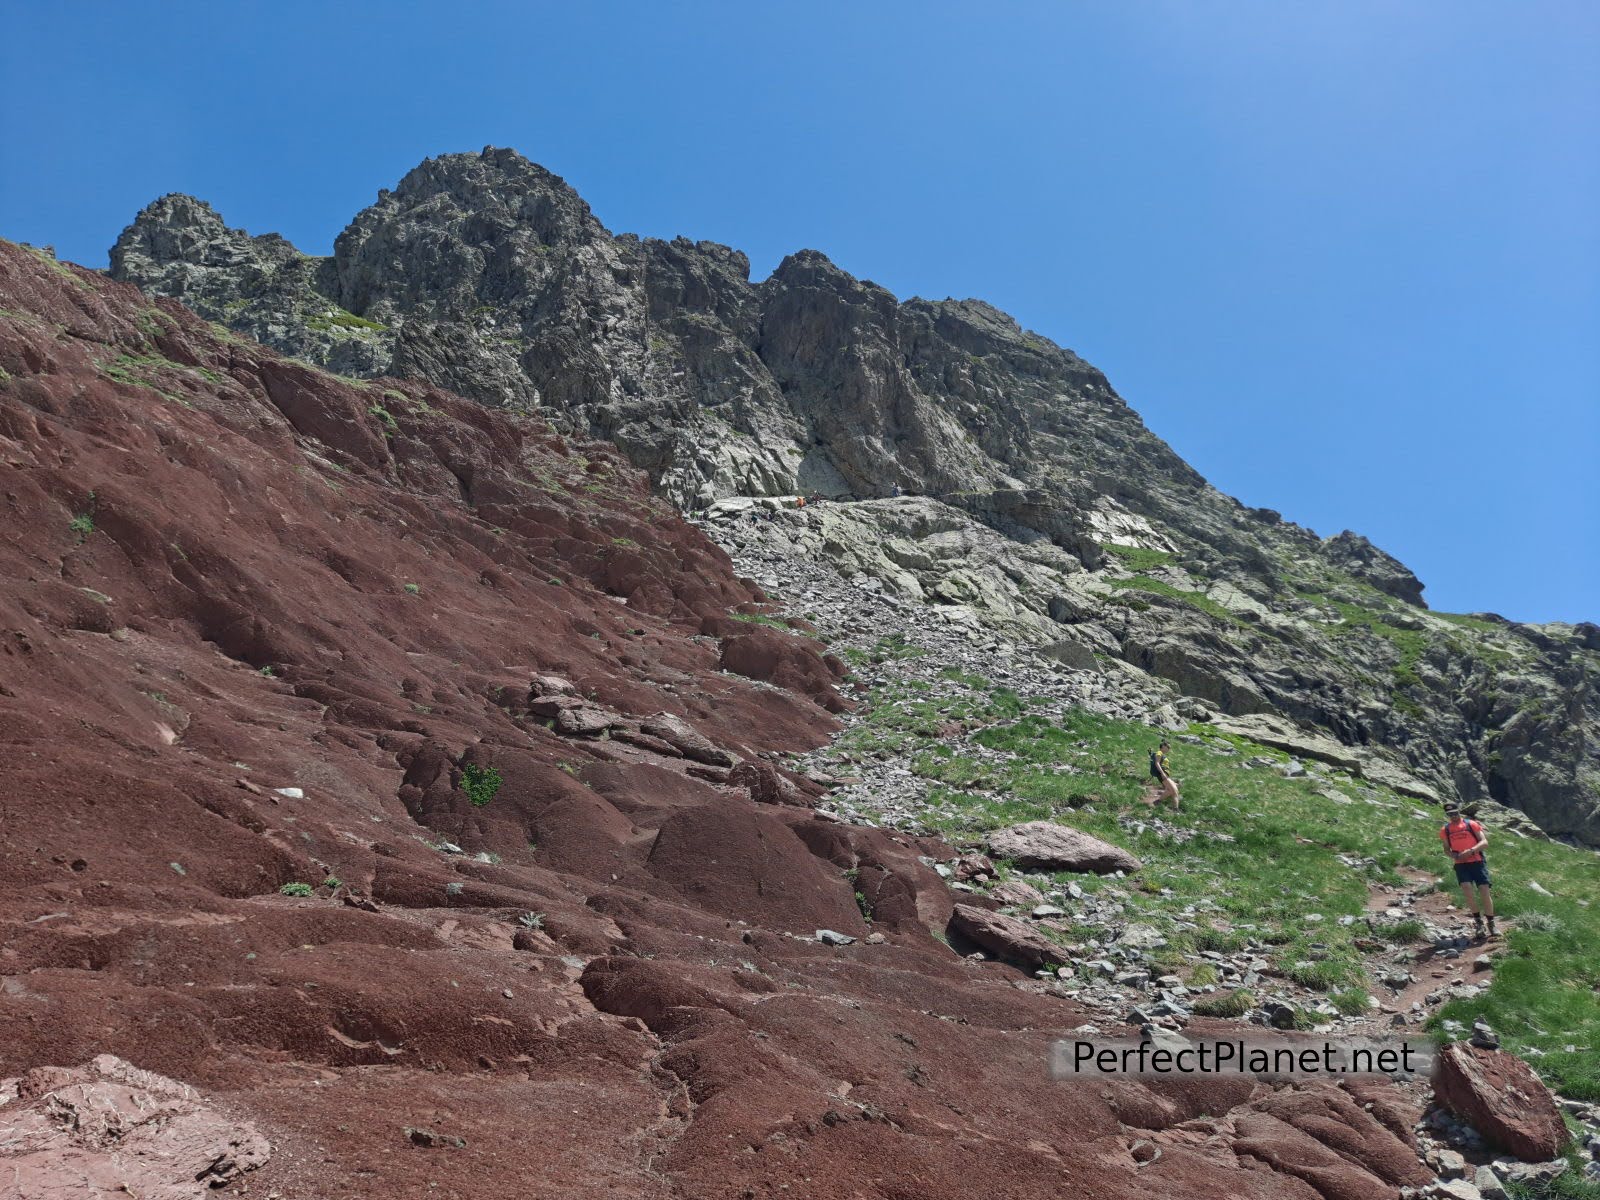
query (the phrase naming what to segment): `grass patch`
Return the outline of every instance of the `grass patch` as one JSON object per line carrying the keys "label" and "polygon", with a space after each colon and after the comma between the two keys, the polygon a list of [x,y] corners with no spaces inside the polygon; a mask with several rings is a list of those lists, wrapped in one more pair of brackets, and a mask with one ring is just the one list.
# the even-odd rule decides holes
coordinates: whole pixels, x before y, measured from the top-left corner
{"label": "grass patch", "polygon": [[1174,561],[1174,556],[1167,552],[1148,548],[1129,546],[1111,543],[1103,543],[1102,548],[1113,556],[1129,569],[1140,572],[1144,572]]}
{"label": "grass patch", "polygon": [[1204,593],[1180,589],[1166,583],[1142,575],[1130,578],[1114,579],[1107,581],[1114,588],[1137,591],[1162,596],[1182,602],[1222,621],[1243,627],[1247,627],[1239,617]]}
{"label": "grass patch", "polygon": [[1348,1016],[1360,1015],[1368,1011],[1370,994],[1365,988],[1353,987],[1338,990],[1332,993],[1329,998],[1334,1007],[1342,1014]]}
{"label": "grass patch", "polygon": [[1240,1018],[1250,1012],[1255,1006],[1254,996],[1248,991],[1241,989],[1232,991],[1222,991],[1206,995],[1197,1000],[1193,1007],[1196,1014],[1203,1016],[1217,1018]]}
{"label": "grass patch", "polygon": [[1378,937],[1395,944],[1409,944],[1423,941],[1425,934],[1424,924],[1419,920],[1414,918],[1409,918],[1393,922],[1375,923],[1372,927],[1372,933]]}
{"label": "grass patch", "polygon": [[758,614],[733,612],[729,614],[732,619],[746,623],[770,627],[788,633],[794,632],[786,622],[779,618],[765,614]]}
{"label": "grass patch", "polygon": [[152,391],[166,400],[184,407],[193,408],[189,400],[169,389],[174,383],[172,376],[204,379],[209,383],[215,384],[221,381],[215,373],[205,368],[187,366],[157,355],[132,355],[122,352],[113,361],[97,363],[100,372],[115,382]]}
{"label": "grass patch", "polygon": [[373,402],[368,409],[369,415],[378,419],[384,427],[387,436],[399,433],[399,426],[397,420],[386,408],[379,404]]}
{"label": "grass patch", "polygon": [[[1394,687],[1401,689],[1419,686],[1421,682],[1417,669],[1430,644],[1429,635],[1422,629],[1404,629],[1381,620],[1385,608],[1371,608],[1341,600],[1334,599],[1314,590],[1297,589],[1297,594],[1322,606],[1332,608],[1340,614],[1342,623],[1334,628],[1336,633],[1346,634],[1359,630],[1389,643],[1398,657],[1392,671]],[[1396,707],[1413,716],[1421,715],[1420,706],[1406,696],[1393,697]]]}
{"label": "grass patch", "polygon": [[1429,615],[1466,629],[1492,635],[1505,633],[1504,627],[1494,622],[1469,614],[1456,614],[1430,610]]}
{"label": "grass patch", "polygon": [[897,633],[879,639],[872,649],[872,661],[881,662],[899,659],[907,659],[924,657],[928,651],[912,644],[904,634]]}
{"label": "grass patch", "polygon": [[[843,743],[863,752],[891,746],[910,751],[915,772],[930,782],[922,825],[957,842],[1021,820],[1052,819],[1124,847],[1140,857],[1145,867],[1123,889],[1126,920],[1154,924],[1176,945],[1234,954],[1251,938],[1268,944],[1270,969],[1324,993],[1340,1011],[1364,1011],[1368,986],[1355,938],[1368,936],[1366,904],[1371,883],[1403,884],[1402,867],[1440,875],[1445,866],[1436,840],[1440,819],[1425,805],[1332,773],[1331,780],[1357,802],[1343,805],[1318,794],[1322,781],[1244,765],[1252,756],[1287,762],[1285,754],[1196,725],[1189,731],[1201,744],[1173,739],[1172,768],[1183,788],[1183,812],[1162,811],[1163,820],[1194,831],[1184,840],[1137,825],[1151,815],[1139,801],[1148,781],[1148,753],[1163,734],[1146,726],[1076,710],[1047,718],[1006,692],[986,698],[938,693],[928,684],[905,684],[881,691]],[[1506,919],[1506,948],[1486,993],[1448,1004],[1433,1020],[1487,1018],[1513,1052],[1538,1051],[1529,1060],[1552,1086],[1571,1097],[1600,1102],[1600,901],[1600,876],[1593,853],[1551,842],[1521,838],[1490,828],[1497,908]],[[1371,933],[1399,945],[1422,938],[1421,921],[1374,922]],[[969,740],[1011,757],[986,763],[947,736],[951,721],[978,730]],[[1090,891],[1110,885],[1096,878],[1062,876]],[[1371,862],[1351,868],[1338,857]],[[1535,880],[1552,896],[1531,890]]]}
{"label": "grass patch", "polygon": [[324,332],[334,329],[341,329],[363,333],[383,332],[387,330],[387,326],[356,315],[341,308],[336,308],[320,314],[309,315],[304,319],[308,328]]}

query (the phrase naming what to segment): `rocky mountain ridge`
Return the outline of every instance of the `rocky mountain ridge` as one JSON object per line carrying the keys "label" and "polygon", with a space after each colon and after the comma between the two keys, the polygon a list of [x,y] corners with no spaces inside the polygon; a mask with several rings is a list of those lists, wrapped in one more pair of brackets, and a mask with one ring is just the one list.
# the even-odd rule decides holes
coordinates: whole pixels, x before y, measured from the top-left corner
{"label": "rocky mountain ridge", "polygon": [[[1426,612],[1420,583],[1406,567],[1353,532],[1327,538],[1220,494],[1150,432],[1096,369],[981,301],[899,300],[808,250],[787,257],[768,280],[752,283],[745,255],[714,243],[612,236],[564,181],[507,149],[429,159],[354,219],[325,260],[302,255],[276,235],[249,237],[192,197],[166,196],[143,211],[112,249],[112,274],[275,347],[345,374],[419,376],[493,406],[535,410],[562,430],[612,441],[679,506],[694,511],[742,498],[814,493],[852,503],[832,505],[826,534],[794,540],[796,553],[845,557],[864,578],[1080,661],[1119,662],[1176,685],[1187,718],[1275,716],[1421,779],[1421,793],[1500,801],[1525,811],[1552,834],[1600,843],[1600,629]],[[926,500],[914,521],[894,506],[853,503],[901,494]],[[982,561],[962,561],[981,542]]]}

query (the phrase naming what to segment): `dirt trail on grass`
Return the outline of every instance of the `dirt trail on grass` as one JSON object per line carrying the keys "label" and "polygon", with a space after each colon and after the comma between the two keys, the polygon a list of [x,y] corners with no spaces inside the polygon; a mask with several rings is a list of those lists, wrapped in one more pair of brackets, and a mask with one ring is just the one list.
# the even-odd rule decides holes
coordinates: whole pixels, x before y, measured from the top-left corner
{"label": "dirt trail on grass", "polygon": [[[1403,867],[1400,873],[1406,881],[1403,885],[1372,884],[1365,907],[1369,918],[1387,915],[1390,920],[1419,920],[1425,928],[1456,935],[1456,944],[1439,945],[1437,939],[1387,947],[1368,953],[1366,962],[1374,993],[1383,1003],[1367,1023],[1370,1032],[1394,1032],[1394,1014],[1407,1014],[1407,1028],[1416,1028],[1451,996],[1449,989],[1465,985],[1486,989],[1492,981],[1495,954],[1504,948],[1504,918],[1499,937],[1473,942],[1471,918],[1463,909],[1452,905],[1454,885],[1424,871]],[[1403,972],[1411,978],[1399,988],[1385,985]],[[1361,948],[1379,939],[1358,939]],[[1438,995],[1444,997],[1431,1005],[1428,998]]]}

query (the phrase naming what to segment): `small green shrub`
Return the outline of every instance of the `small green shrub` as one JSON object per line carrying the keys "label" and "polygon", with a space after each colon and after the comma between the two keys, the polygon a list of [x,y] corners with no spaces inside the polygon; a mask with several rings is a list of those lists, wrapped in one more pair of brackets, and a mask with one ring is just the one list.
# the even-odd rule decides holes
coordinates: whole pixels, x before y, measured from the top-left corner
{"label": "small green shrub", "polygon": [[546,915],[542,912],[529,912],[524,913],[518,917],[519,924],[528,929],[542,929]]}
{"label": "small green shrub", "polygon": [[1395,944],[1404,944],[1417,942],[1423,940],[1425,933],[1424,924],[1417,918],[1408,918],[1396,922],[1374,925],[1373,930],[1374,935]]}
{"label": "small green shrub", "polygon": [[323,882],[323,886],[330,889],[336,889],[342,886],[342,881],[335,876],[329,875]]}
{"label": "small green shrub", "polygon": [[1345,981],[1349,972],[1346,966],[1330,960],[1314,961],[1301,960],[1292,964],[1283,974],[1292,981],[1305,987],[1326,992]]}
{"label": "small green shrub", "polygon": [[279,890],[282,895],[299,898],[310,897],[313,893],[313,889],[310,884],[302,882],[291,882],[283,885]]}
{"label": "small green shrub", "polygon": [[1245,947],[1246,939],[1243,934],[1232,930],[1220,930],[1212,928],[1200,928],[1193,933],[1192,940],[1195,951],[1212,951],[1227,954],[1237,953]]}
{"label": "small green shrub", "polygon": [[383,425],[388,436],[399,432],[399,426],[393,415],[381,405],[375,403],[369,406],[369,414],[377,418]]}
{"label": "small green shrub", "polygon": [[419,595],[421,590],[420,585],[413,582],[409,582],[404,585],[404,590],[411,595]]}
{"label": "small green shrub", "polygon": [[1360,1015],[1368,1011],[1369,994],[1365,988],[1357,987],[1350,987],[1333,992],[1328,999],[1341,1014],[1348,1016]]}
{"label": "small green shrub", "polygon": [[1238,1018],[1244,1016],[1254,1008],[1254,996],[1249,991],[1241,990],[1216,992],[1205,996],[1195,1003],[1194,1010],[1198,1015],[1221,1018]]}
{"label": "small green shrub", "polygon": [[468,764],[462,768],[461,788],[467,795],[469,802],[475,807],[483,807],[489,804],[497,794],[503,782],[502,774],[495,768],[482,766],[477,764]]}
{"label": "small green shrub", "polygon": [[96,531],[93,513],[96,498],[95,493],[91,491],[88,495],[89,511],[77,514],[69,522],[69,528],[76,536],[76,541],[80,544]]}
{"label": "small green shrub", "polygon": [[1564,932],[1565,924],[1561,919],[1551,914],[1539,911],[1528,911],[1519,915],[1516,922],[1522,931],[1558,934]]}

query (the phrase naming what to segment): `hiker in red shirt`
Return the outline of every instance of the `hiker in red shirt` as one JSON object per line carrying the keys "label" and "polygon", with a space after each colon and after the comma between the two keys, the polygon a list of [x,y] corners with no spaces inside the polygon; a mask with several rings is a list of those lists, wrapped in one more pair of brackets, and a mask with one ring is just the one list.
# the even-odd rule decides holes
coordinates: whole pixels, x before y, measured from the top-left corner
{"label": "hiker in red shirt", "polygon": [[1447,823],[1440,829],[1440,836],[1454,863],[1455,874],[1468,909],[1472,913],[1475,927],[1475,937],[1480,940],[1485,936],[1484,920],[1487,916],[1487,937],[1497,937],[1490,879],[1483,850],[1488,842],[1481,823],[1464,817],[1458,806],[1446,807]]}

